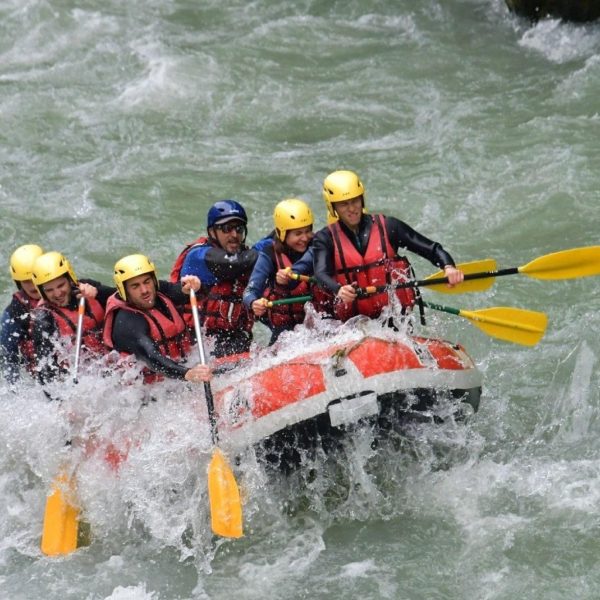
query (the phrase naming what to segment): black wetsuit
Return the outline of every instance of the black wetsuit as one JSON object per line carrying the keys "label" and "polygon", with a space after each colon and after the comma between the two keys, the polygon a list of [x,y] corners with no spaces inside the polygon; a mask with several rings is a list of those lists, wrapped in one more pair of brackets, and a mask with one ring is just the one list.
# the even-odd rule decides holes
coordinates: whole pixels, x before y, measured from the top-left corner
{"label": "black wetsuit", "polygon": [[[394,250],[406,249],[426,259],[441,269],[447,265],[455,265],[453,259],[438,242],[434,242],[416,231],[404,222],[393,217],[385,216],[385,227],[390,244]],[[317,232],[313,240],[314,274],[319,284],[335,295],[342,286],[335,278],[334,253],[334,243],[330,229],[326,227]],[[373,222],[372,216],[363,214],[359,226],[358,235],[354,233],[340,221],[341,227],[359,253],[363,256],[367,248]]]}
{"label": "black wetsuit", "polygon": [[27,357],[21,355],[21,344],[30,338],[31,308],[13,296],[11,302],[4,310],[0,319],[0,367],[5,378],[10,383],[14,383],[19,379],[21,366],[27,365]]}
{"label": "black wetsuit", "polygon": [[[150,370],[170,378],[183,380],[185,375],[190,368],[176,362],[170,358],[161,354],[156,343],[150,336],[150,328],[146,319],[143,315],[121,309],[115,313],[112,334],[112,339],[115,350],[134,355],[146,364]],[[180,283],[172,283],[165,281],[159,281],[159,291],[166,296],[177,306],[184,306],[189,300],[189,296],[182,291]],[[169,318],[170,314],[164,302],[158,297],[156,301],[155,308]]]}

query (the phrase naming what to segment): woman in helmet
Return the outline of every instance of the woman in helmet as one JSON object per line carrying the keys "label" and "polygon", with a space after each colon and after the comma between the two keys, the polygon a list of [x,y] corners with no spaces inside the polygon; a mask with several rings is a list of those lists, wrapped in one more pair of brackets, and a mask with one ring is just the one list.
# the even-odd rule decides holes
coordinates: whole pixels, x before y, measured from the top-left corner
{"label": "woman in helmet", "polygon": [[104,332],[104,344],[122,353],[134,355],[145,364],[144,383],[153,383],[164,376],[194,382],[208,381],[211,375],[209,367],[201,364],[191,368],[182,364],[191,348],[191,336],[179,308],[187,303],[190,289],[200,290],[200,280],[194,276],[184,276],[180,283],[158,282],[154,265],[145,255],[135,254],[120,259],[114,266],[114,280],[118,291],[108,299]]}
{"label": "woman in helmet", "polygon": [[[304,320],[304,305],[300,303],[281,305],[268,308],[268,302],[295,296],[303,296],[311,293],[310,284],[304,281],[298,283],[290,278],[294,263],[310,255],[310,246],[313,236],[313,227],[314,219],[310,207],[300,199],[293,198],[283,200],[276,205],[273,216],[275,230],[268,238],[269,244],[262,244],[260,253],[243,296],[244,304],[271,329],[270,345],[274,343],[282,332],[293,328]],[[311,267],[310,271],[303,270],[302,274],[312,275],[312,258],[308,262]]]}
{"label": "woman in helmet", "polygon": [[21,246],[14,251],[10,258],[9,266],[10,274],[17,288],[10,303],[3,312],[0,323],[1,328],[0,337],[0,362],[3,373],[8,382],[14,383],[18,380],[20,373],[20,367],[24,366],[31,371],[34,364],[33,355],[34,355],[31,331],[31,313],[40,300],[40,296],[32,280],[32,272],[34,261],[44,252],[40,246],[31,244]]}
{"label": "woman in helmet", "polygon": [[[208,337],[214,344],[212,355],[219,357],[248,352],[252,340],[253,314],[242,304],[242,295],[258,255],[257,251],[246,246],[245,241],[247,230],[247,216],[243,207],[235,200],[223,200],[214,204],[209,210],[207,216],[207,237],[201,237],[184,249],[177,259],[171,272],[171,282],[179,281],[182,275],[195,275],[202,281],[202,291],[199,297],[200,319]],[[191,326],[191,314],[188,307],[187,314],[187,322]]]}
{"label": "woman in helmet", "polygon": [[[407,249],[423,257],[444,271],[451,286],[463,281],[463,273],[457,269],[452,258],[440,244],[429,239],[417,232],[405,223],[393,217],[365,214],[364,186],[357,174],[351,171],[340,170],[329,174],[323,183],[323,195],[330,218],[329,225],[317,233],[313,243],[314,269],[317,282],[337,297],[333,307],[333,316],[343,321],[360,313],[376,319],[389,301],[388,290],[383,290],[371,295],[359,296],[357,288],[391,286],[413,278],[411,265],[406,258],[397,254],[400,249]],[[395,292],[404,310],[409,311],[415,303],[415,293],[413,288],[395,288]]]}
{"label": "woman in helmet", "polygon": [[36,372],[42,384],[52,380],[58,375],[67,373],[67,365],[64,356],[60,356],[59,347],[65,339],[74,344],[77,334],[78,312],[78,299],[85,296],[85,310],[82,323],[82,343],[83,356],[95,356],[103,354],[106,350],[102,340],[102,332],[106,302],[108,298],[115,290],[96,281],[89,279],[78,280],[67,258],[59,252],[48,252],[39,256],[34,263],[32,273],[32,280],[42,299],[33,312],[32,328],[33,342],[37,363]]}

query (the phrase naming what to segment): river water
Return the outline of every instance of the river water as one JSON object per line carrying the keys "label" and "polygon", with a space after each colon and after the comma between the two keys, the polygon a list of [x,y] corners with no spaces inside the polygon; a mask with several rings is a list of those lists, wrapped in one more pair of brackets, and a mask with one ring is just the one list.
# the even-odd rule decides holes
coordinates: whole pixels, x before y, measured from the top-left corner
{"label": "river water", "polygon": [[[459,262],[493,257],[501,268],[518,266],[557,250],[598,244],[600,224],[600,26],[545,21],[534,26],[509,14],[502,0],[302,0],[297,2],[156,0],[3,0],[0,4],[0,254],[5,262],[18,244],[35,243],[65,252],[79,275],[109,282],[113,263],[124,254],[140,251],[151,256],[164,278],[181,246],[203,232],[206,209],[217,199],[234,196],[248,208],[251,242],[270,231],[273,205],[284,197],[299,196],[312,204],[319,226],[326,224],[319,186],[334,168],[354,168],[365,181],[369,209],[399,216],[424,234],[441,241]],[[134,420],[152,432],[116,478],[100,461],[89,460],[79,470],[81,504],[92,529],[92,544],[67,557],[49,560],[38,551],[42,512],[50,480],[66,454],[64,409],[47,403],[27,381],[13,391],[1,383],[0,528],[0,597],[15,600],[36,598],[138,600],[246,598],[549,599],[600,597],[600,515],[599,280],[543,281],[522,275],[500,278],[486,293],[445,296],[428,292],[429,300],[469,310],[509,305],[548,313],[548,333],[535,349],[494,340],[461,317],[432,313],[426,333],[462,342],[485,376],[481,409],[468,424],[416,429],[401,449],[371,449],[369,431],[357,432],[340,461],[286,478],[268,478],[249,453],[241,467],[246,487],[246,537],[238,541],[212,540],[202,470],[209,447],[206,429],[192,414],[204,400],[167,386],[160,401],[140,410],[139,400],[111,388],[110,378],[83,377],[78,387],[60,390],[74,414],[66,423],[81,423],[114,439]],[[0,273],[0,298],[8,304],[13,286],[5,268]],[[431,266],[415,258],[418,275],[429,275]]]}

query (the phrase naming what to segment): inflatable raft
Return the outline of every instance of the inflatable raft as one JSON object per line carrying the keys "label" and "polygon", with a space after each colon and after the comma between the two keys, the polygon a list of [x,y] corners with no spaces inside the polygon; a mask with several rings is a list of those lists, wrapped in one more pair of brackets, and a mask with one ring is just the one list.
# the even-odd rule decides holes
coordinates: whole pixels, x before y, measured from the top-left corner
{"label": "inflatable raft", "polygon": [[[297,467],[305,457],[313,457],[316,448],[328,452],[335,449],[344,437],[366,423],[373,428],[376,439],[392,431],[400,431],[408,422],[441,420],[440,413],[461,419],[478,410],[483,376],[462,346],[448,341],[396,333],[389,329],[377,328],[376,332],[362,333],[355,330],[342,337],[335,335],[331,341],[310,342],[309,349],[297,348],[294,352],[287,343],[279,350],[274,347],[264,349],[254,356],[244,355],[217,361],[211,386],[218,421],[219,445],[232,457],[252,447],[266,464],[287,472]],[[129,435],[122,430],[108,443],[96,440],[88,443],[87,456],[100,452],[111,469],[118,471],[132,448],[138,446],[145,436],[134,426]],[[202,422],[208,418],[202,401],[197,416]]]}
{"label": "inflatable raft", "polygon": [[481,392],[482,376],[462,346],[444,340],[404,335],[381,337],[370,336],[332,344],[290,359],[257,362],[263,367],[237,368],[214,378],[212,387],[222,445],[234,452],[253,445],[266,461],[285,470],[295,467],[307,453],[321,446],[326,452],[336,446],[339,440],[361,422],[367,421],[376,426],[376,434],[383,435],[390,430],[397,430],[410,419],[436,420],[434,407],[442,402],[450,402],[459,418],[478,410]]}

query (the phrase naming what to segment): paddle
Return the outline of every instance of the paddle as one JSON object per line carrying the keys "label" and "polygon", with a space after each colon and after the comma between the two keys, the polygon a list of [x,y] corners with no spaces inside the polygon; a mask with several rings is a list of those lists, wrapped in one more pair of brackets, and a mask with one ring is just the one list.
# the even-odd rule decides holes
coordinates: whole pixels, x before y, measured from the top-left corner
{"label": "paddle", "polygon": [[[548,254],[537,258],[523,266],[482,272],[473,272],[465,275],[465,281],[479,279],[484,279],[516,274],[522,274],[532,278],[543,280],[558,280],[600,275],[600,246],[590,246],[565,250]],[[415,286],[426,285],[430,286],[438,284],[447,283],[448,279],[444,277],[439,277],[434,279],[428,279],[423,282],[415,282]],[[457,289],[464,284],[462,283],[456,286]],[[403,287],[410,287],[410,283]]]}
{"label": "paddle", "polygon": [[[47,499],[45,508],[41,544],[41,551],[45,554],[51,556],[64,555],[76,550],[79,522],[79,509],[72,501],[75,491],[75,481],[63,470],[53,481],[52,490]],[[79,301],[76,339],[75,358],[72,373],[73,380],[76,384],[79,364],[81,342],[83,330],[83,318],[85,310],[85,298],[81,297]]]}
{"label": "paddle", "polygon": [[[224,456],[218,446],[218,434],[217,423],[211,387],[209,382],[204,382],[204,388],[211,431],[212,442],[214,447],[213,455],[208,467],[208,488],[211,513],[211,524],[213,532],[218,535],[225,537],[239,538],[243,535],[242,520],[242,510],[239,490],[233,473]],[[197,300],[194,290],[190,290],[190,298],[195,330],[201,364],[205,365],[206,361],[198,312]]]}
{"label": "paddle", "polygon": [[468,311],[426,302],[424,305],[432,309],[464,317],[481,330],[492,337],[527,346],[532,346],[538,343],[545,333],[547,322],[547,317],[544,313],[509,307],[496,307],[472,311]]}
{"label": "paddle", "polygon": [[[422,280],[407,282],[399,284],[394,287],[411,287],[428,286],[435,291],[450,294],[487,291],[493,284],[493,280],[481,278],[477,280],[463,282],[451,288],[447,284],[447,280],[443,279],[444,275],[443,271],[439,271]],[[474,261],[459,264],[455,266],[466,274],[477,273],[483,271],[489,272],[495,270],[497,265],[495,259],[486,259],[482,260]],[[315,282],[316,278],[312,276],[303,275],[291,272],[289,277],[295,280],[311,282]],[[368,288],[375,290],[371,293],[379,292],[385,290],[387,286],[380,286],[376,288]]]}

